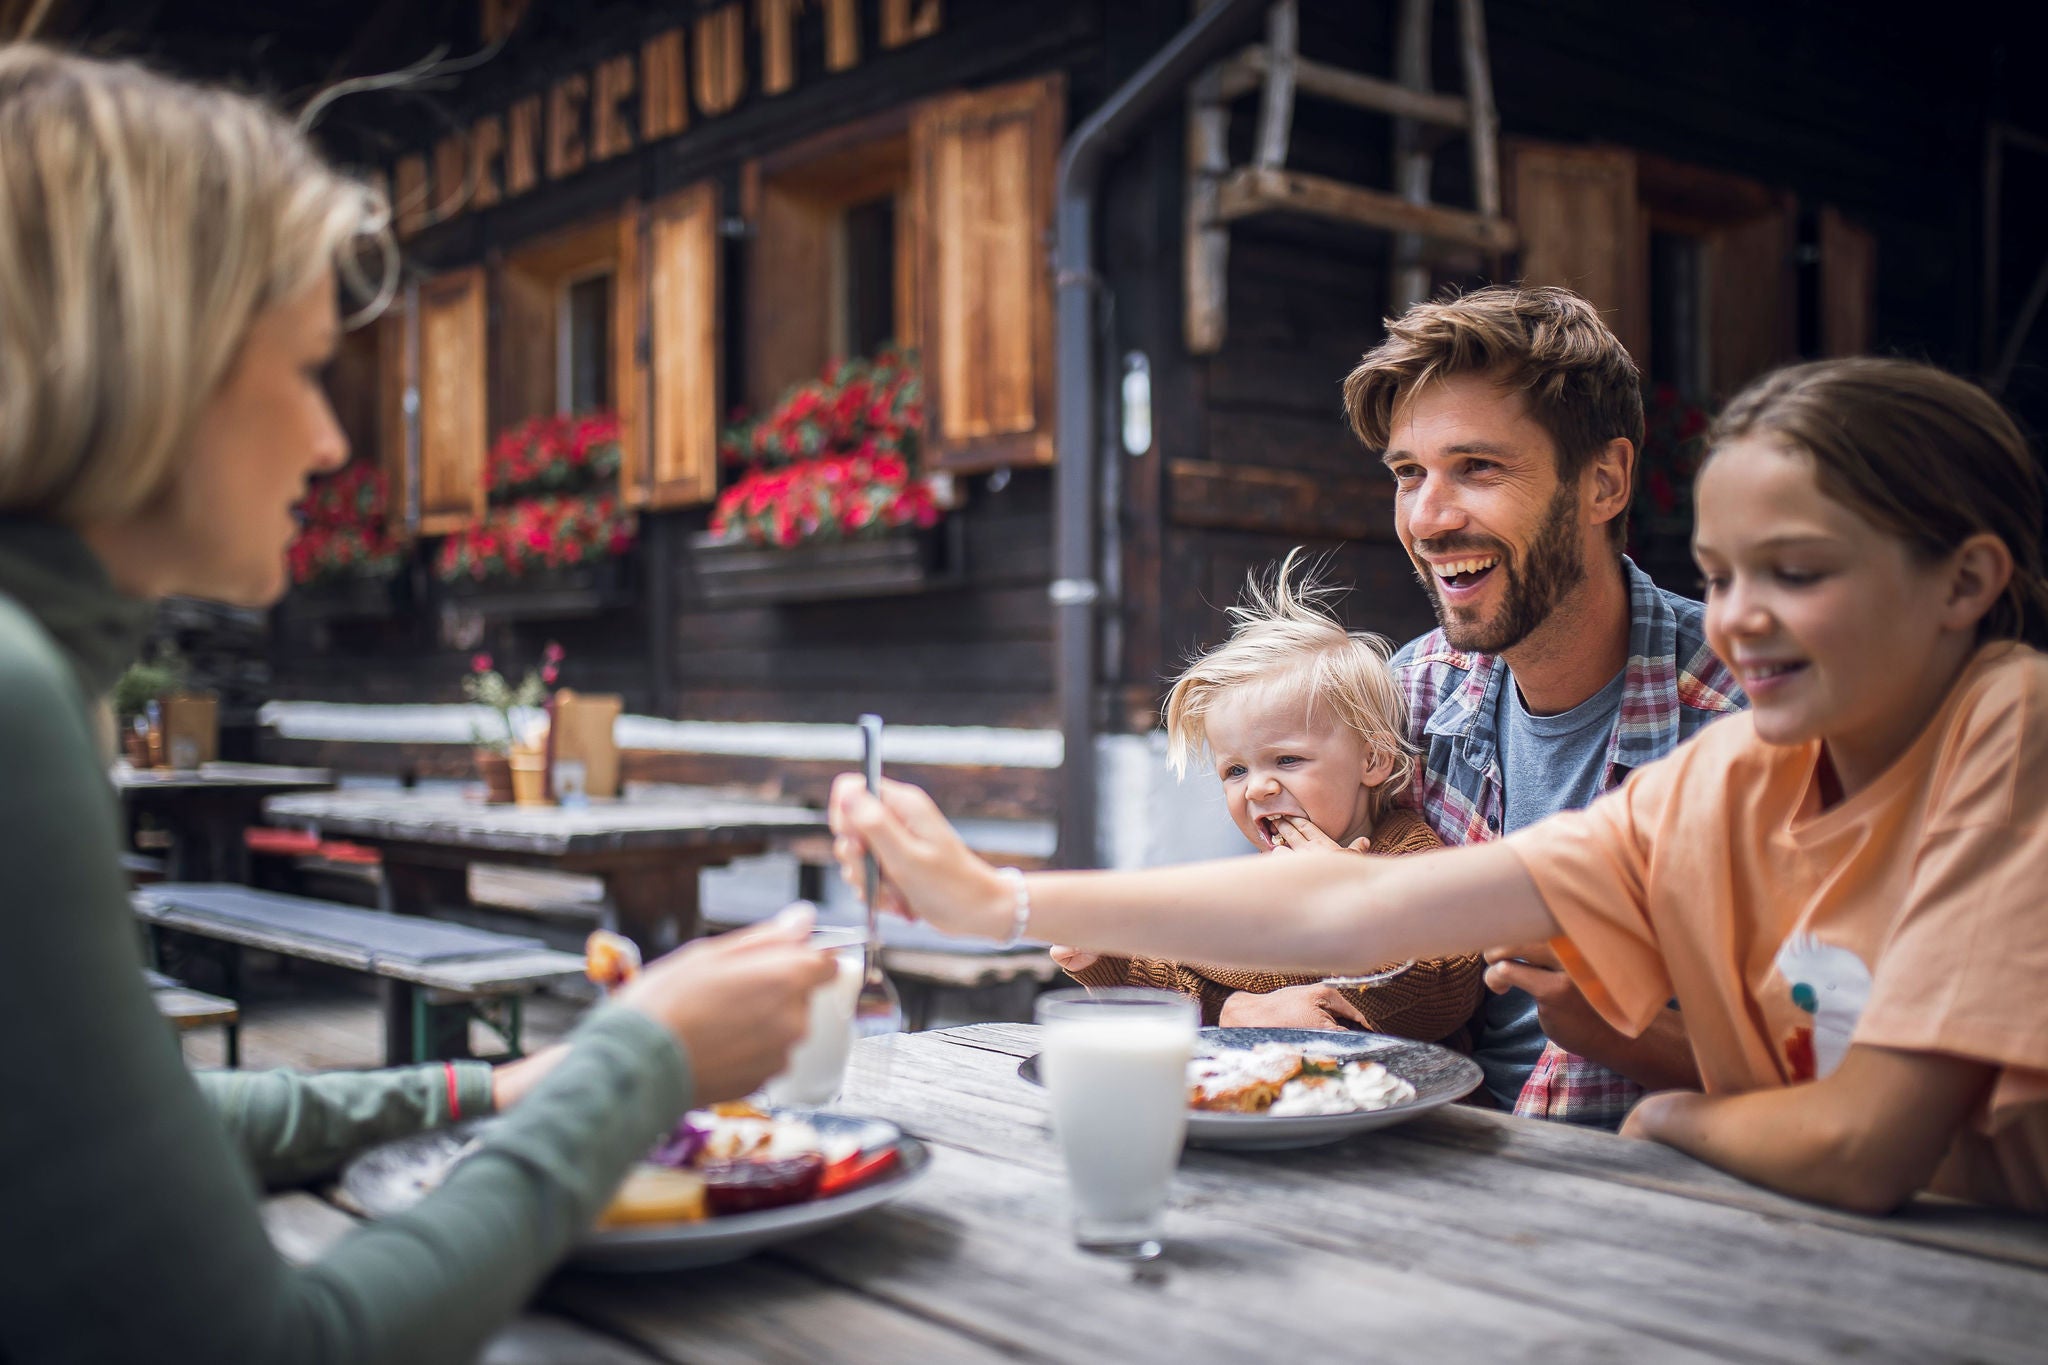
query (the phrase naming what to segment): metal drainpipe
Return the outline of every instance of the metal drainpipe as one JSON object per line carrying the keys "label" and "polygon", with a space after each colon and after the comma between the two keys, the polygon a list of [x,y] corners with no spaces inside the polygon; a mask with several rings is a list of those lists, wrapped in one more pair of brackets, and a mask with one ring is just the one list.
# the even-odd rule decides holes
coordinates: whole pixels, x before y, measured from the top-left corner
{"label": "metal drainpipe", "polygon": [[1097,794],[1094,708],[1097,604],[1095,488],[1097,372],[1092,321],[1094,292],[1101,286],[1093,262],[1094,197],[1108,156],[1166,99],[1178,93],[1230,46],[1245,39],[1269,0],[1219,0],[1206,9],[1101,104],[1067,139],[1058,164],[1056,221],[1056,352],[1055,579],[1048,590],[1055,606],[1059,703],[1064,753],[1057,854],[1062,865],[1085,868],[1095,862]]}

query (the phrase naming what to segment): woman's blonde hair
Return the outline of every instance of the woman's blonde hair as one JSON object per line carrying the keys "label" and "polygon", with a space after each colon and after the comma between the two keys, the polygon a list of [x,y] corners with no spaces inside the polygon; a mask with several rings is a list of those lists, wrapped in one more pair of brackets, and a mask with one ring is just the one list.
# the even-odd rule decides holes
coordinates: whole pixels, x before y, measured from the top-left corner
{"label": "woman's blonde hair", "polygon": [[1416,760],[1405,738],[1407,708],[1388,662],[1393,648],[1385,636],[1347,630],[1327,605],[1335,590],[1318,584],[1311,569],[1295,582],[1294,571],[1305,552],[1292,549],[1267,582],[1256,572],[1249,577],[1241,603],[1228,611],[1234,625],[1228,641],[1194,658],[1170,688],[1163,709],[1170,762],[1177,775],[1184,775],[1189,762],[1207,743],[1206,718],[1220,696],[1233,689],[1259,687],[1289,701],[1302,700],[1309,716],[1327,716],[1352,729],[1373,751],[1390,759],[1394,775],[1374,792],[1372,809],[1375,819],[1412,780]]}
{"label": "woman's blonde hair", "polygon": [[387,300],[397,265],[382,194],[329,168],[304,134],[278,113],[247,97],[158,75],[133,64],[90,59],[26,44],[0,47],[0,510],[74,525],[129,516],[162,495],[202,408],[225,378],[259,312],[299,296],[336,265],[360,287],[367,256],[381,266],[371,312]]}

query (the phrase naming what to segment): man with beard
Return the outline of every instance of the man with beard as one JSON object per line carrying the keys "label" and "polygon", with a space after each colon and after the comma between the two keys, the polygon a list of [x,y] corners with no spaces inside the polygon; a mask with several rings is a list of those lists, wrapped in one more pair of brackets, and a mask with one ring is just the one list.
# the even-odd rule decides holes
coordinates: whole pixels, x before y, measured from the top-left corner
{"label": "man with beard", "polygon": [[[1702,604],[1657,588],[1623,553],[1634,465],[1644,428],[1638,369],[1589,303],[1564,289],[1496,287],[1410,309],[1345,381],[1345,405],[1355,433],[1382,457],[1396,484],[1396,531],[1433,603],[1440,628],[1406,645],[1393,660],[1410,702],[1409,736],[1424,758],[1415,800],[1441,839],[1451,845],[1497,838],[1560,810],[1578,808],[1745,700],[1734,678],[1705,645]],[[1475,1056],[1494,1102],[1522,1114],[1615,1128],[1644,1090],[1699,1085],[1689,1043],[1675,1009],[1634,1040],[1607,1027],[1570,983],[1546,945],[1509,945],[1488,953],[1491,996],[1475,1019]],[[1225,1025],[1341,1025],[1318,985],[1226,1001]]]}

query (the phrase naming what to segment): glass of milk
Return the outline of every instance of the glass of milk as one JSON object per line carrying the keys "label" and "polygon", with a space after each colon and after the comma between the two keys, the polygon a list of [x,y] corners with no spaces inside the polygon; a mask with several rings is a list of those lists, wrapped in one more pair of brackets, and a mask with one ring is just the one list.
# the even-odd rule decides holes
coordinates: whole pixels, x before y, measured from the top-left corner
{"label": "glass of milk", "polygon": [[832,927],[815,929],[810,936],[811,947],[833,955],[837,969],[833,977],[810,994],[808,1030],[791,1052],[787,1069],[766,1081],[762,1092],[770,1104],[781,1107],[816,1107],[830,1102],[839,1093],[852,1042],[855,1006],[863,973],[864,930],[857,928]]}
{"label": "glass of milk", "polygon": [[1084,1250],[1121,1259],[1147,1260],[1160,1255],[1166,1202],[1186,1130],[1188,1107],[1187,1067],[1197,1038],[1198,1003],[1178,993],[1138,988],[1056,990],[1039,998],[1035,1016],[1042,1027],[1040,1067],[1069,1178],[1076,1241]]}

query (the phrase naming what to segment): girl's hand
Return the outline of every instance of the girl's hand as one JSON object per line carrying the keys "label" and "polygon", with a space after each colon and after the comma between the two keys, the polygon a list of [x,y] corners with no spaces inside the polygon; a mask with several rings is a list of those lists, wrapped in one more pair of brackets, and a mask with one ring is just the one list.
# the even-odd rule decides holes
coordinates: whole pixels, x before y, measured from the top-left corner
{"label": "girl's hand", "polygon": [[1049,952],[1056,965],[1071,973],[1077,973],[1091,966],[1101,959],[1101,954],[1086,950],[1063,945],[1052,945]]}
{"label": "girl's hand", "polygon": [[1369,851],[1370,841],[1368,836],[1360,836],[1347,844],[1340,844],[1328,836],[1316,825],[1302,817],[1289,815],[1276,818],[1274,829],[1275,851],[1316,848],[1337,851],[1352,851],[1362,853]]}
{"label": "girl's hand", "polygon": [[908,918],[921,918],[948,933],[1001,940],[1009,937],[1016,899],[1009,883],[972,852],[921,788],[885,778],[879,798],[868,793],[861,774],[847,773],[834,780],[829,813],[835,857],[848,884],[862,890],[865,880],[864,857],[871,851],[877,859],[883,879],[877,894],[880,907]]}

